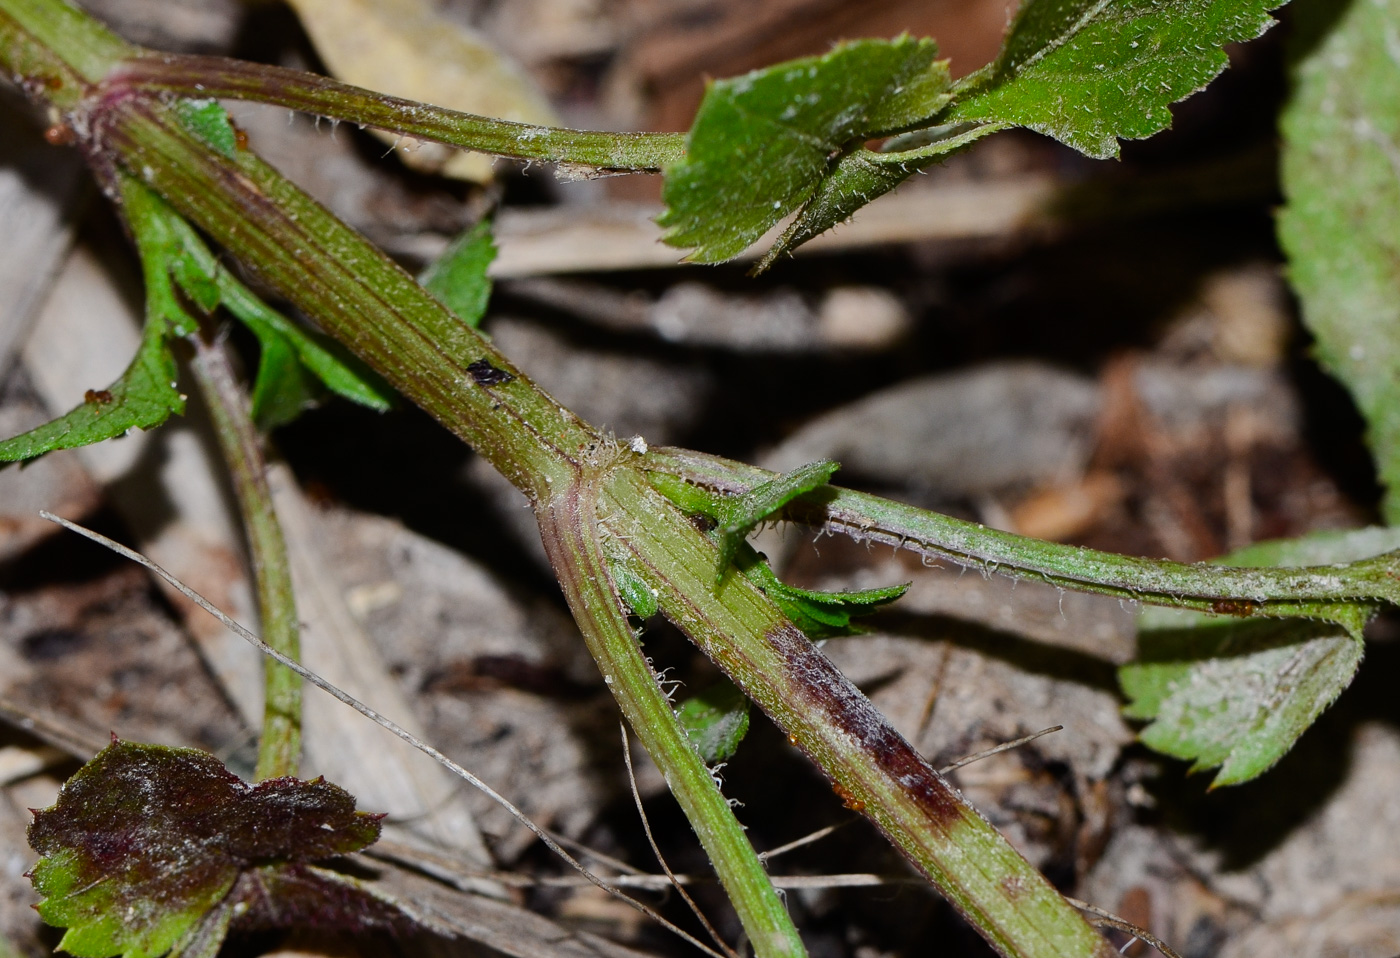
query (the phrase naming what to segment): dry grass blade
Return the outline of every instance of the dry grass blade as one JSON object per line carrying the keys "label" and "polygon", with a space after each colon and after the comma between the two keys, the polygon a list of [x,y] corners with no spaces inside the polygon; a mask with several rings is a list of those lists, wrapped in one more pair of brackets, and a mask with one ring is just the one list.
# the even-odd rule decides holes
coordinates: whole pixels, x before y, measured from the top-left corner
{"label": "dry grass blade", "polygon": [[59,749],[81,761],[86,761],[109,743],[101,735],[52,714],[42,713],[31,706],[22,706],[4,696],[0,696],[0,720],[25,731],[49,745]]}
{"label": "dry grass blade", "polygon": [[825,827],[800,838],[765,852],[758,853],[759,860],[766,862],[778,856],[822,839],[858,819],[851,819],[850,821]]}
{"label": "dry grass blade", "polygon": [[427,755],[498,804],[538,837],[546,846],[594,885],[655,921],[666,929],[714,958],[728,958],[669,921],[649,906],[627,895],[583,866],[517,807],[473,774],[389,719],[266,644],[262,639],[229,617],[203,597],[143,555],[101,534],[46,511],[40,511],[42,517],[105,547],[149,570],[217,619],[227,628],[262,652],[298,674],[304,679]]}
{"label": "dry grass blade", "polygon": [[1056,725],[1028,735],[970,755],[939,769],[940,774],[945,775],[955,770],[989,757],[1022,746],[1048,734],[1062,730],[1064,726]]}

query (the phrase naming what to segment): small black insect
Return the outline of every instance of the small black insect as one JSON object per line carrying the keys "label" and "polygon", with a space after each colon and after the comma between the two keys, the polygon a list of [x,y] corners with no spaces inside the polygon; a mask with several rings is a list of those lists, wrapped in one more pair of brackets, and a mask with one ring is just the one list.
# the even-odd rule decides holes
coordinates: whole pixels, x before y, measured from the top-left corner
{"label": "small black insect", "polygon": [[484,358],[468,364],[467,371],[478,385],[488,386],[507,383],[515,379],[514,375],[496,367]]}

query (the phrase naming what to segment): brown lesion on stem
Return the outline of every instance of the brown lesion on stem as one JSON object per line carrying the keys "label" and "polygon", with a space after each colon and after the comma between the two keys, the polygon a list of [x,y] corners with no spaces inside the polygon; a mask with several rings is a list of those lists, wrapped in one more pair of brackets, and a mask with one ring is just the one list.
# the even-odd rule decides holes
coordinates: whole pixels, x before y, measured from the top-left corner
{"label": "brown lesion on stem", "polygon": [[[787,683],[794,693],[805,698],[862,753],[869,756],[891,781],[899,784],[933,825],[945,828],[963,819],[970,810],[958,797],[950,784],[894,729],[877,709],[795,625],[769,632],[764,638],[785,660],[790,678]],[[860,782],[837,782],[834,789],[848,807],[878,805],[880,799],[868,795]],[[810,749],[799,745],[810,755]]]}

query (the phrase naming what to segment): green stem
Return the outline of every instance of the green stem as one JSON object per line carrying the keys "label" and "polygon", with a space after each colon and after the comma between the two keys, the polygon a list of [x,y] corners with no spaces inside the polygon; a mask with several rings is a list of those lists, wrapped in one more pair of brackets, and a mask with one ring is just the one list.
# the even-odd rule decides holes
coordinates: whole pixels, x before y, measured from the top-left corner
{"label": "green stem", "polygon": [[239,149],[231,157],[216,152],[186,130],[168,106],[133,97],[111,100],[103,119],[105,145],[175,207],[241,260],[256,267],[262,279],[346,345],[386,379],[454,431],[536,502],[549,498],[553,488],[563,488],[576,476],[579,458],[601,443],[598,433],[538,388],[485,338],[425,292],[409,274],[252,153]]}
{"label": "green stem", "polygon": [[[866,541],[891,545],[933,558],[1025,578],[1038,579],[1067,588],[1156,604],[1224,614],[1286,617],[1334,612],[1341,617],[1346,607],[1361,603],[1400,604],[1400,553],[1390,553],[1343,565],[1283,568],[1245,568],[1138,558],[1020,536],[867,494],[827,486],[790,504],[783,517]],[[714,494],[739,495],[777,474],[752,466],[689,450],[655,449],[647,464],[662,474],[678,477]],[[707,500],[702,491],[695,504],[700,507]]]}
{"label": "green stem", "polygon": [[1031,864],[894,730],[867,698],[786,618],[772,601],[744,577],[731,574],[717,590],[713,578],[719,548],[645,481],[636,468],[618,468],[607,478],[600,500],[601,525],[631,556],[630,568],[657,594],[663,611],[833,780],[834,788],[848,806],[867,815],[1002,954],[1031,958],[1106,958],[1115,954],[1109,945]]}
{"label": "green stem", "polygon": [[38,94],[62,111],[76,106],[85,92],[84,86],[103,81],[118,63],[139,53],[139,48],[126,43],[75,6],[53,0],[5,0],[0,18],[0,57],[10,78],[33,95]]}
{"label": "green stem", "polygon": [[583,131],[526,124],[464,113],[370,91],[315,74],[218,57],[149,55],[127,61],[110,79],[112,85],[154,94],[253,100],[466,149],[505,156],[587,166],[603,171],[658,171],[684,157],[685,136],[680,134]]}
{"label": "green stem", "polygon": [[[258,434],[251,417],[249,401],[233,372],[224,344],[205,342],[202,336],[194,336],[196,355],[192,367],[200,392],[209,408],[220,450],[227,465],[241,513],[255,579],[264,642],[288,658],[300,661],[299,625],[286,546],[265,475],[265,463]],[[273,659],[264,660],[265,693],[264,714],[255,777],[258,781],[297,774],[301,750],[302,678]]]}
{"label": "green stem", "polygon": [[[109,97],[103,118],[104,146],[116,150],[126,168],[140,171],[144,181],[241,259],[257,266],[263,279],[315,318],[409,396],[458,433],[537,502],[547,543],[572,542],[552,550],[564,586],[580,615],[580,624],[606,675],[618,675],[617,699],[688,813],[696,815],[695,825],[759,955],[769,958],[797,958],[805,953],[796,931],[747,839],[652,678],[603,575],[598,579],[596,541],[567,537],[571,530],[558,517],[559,490],[578,490],[578,478],[608,446],[594,431],[537,388],[481,336],[434,300],[406,273],[249,152],[221,155],[190,134],[166,105],[133,97]],[[605,595],[612,615],[598,610]],[[591,574],[578,564],[578,556],[586,557]]]}
{"label": "green stem", "polygon": [[597,522],[597,482],[583,481],[570,486],[538,512],[543,542],[583,636],[621,710],[659,768],[709,856],[758,956],[805,956],[805,949],[788,913],[727,802],[672,709],[642,651],[622,608],[610,575]]}

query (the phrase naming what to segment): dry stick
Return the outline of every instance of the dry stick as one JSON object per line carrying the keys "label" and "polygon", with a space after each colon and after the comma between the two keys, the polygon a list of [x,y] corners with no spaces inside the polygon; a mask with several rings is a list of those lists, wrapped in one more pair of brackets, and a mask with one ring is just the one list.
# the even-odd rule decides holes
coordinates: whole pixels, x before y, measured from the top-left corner
{"label": "dry stick", "polygon": [[636,867],[626,862],[590,847],[579,841],[569,838],[563,834],[551,831],[551,836],[560,844],[572,849],[585,857],[591,857],[597,861],[610,866],[625,874],[632,875],[642,875],[647,874],[644,870]]}
{"label": "dry stick", "polygon": [[826,837],[839,829],[847,826],[857,819],[853,818],[845,822],[825,827],[779,847],[758,854],[758,858],[765,862],[773,858]]}
{"label": "dry stick", "polygon": [[[883,875],[872,873],[838,873],[825,875],[810,875],[770,876],[774,887],[785,890],[802,889],[856,888],[908,885],[927,887],[927,881],[918,875]],[[718,878],[677,873],[670,877],[662,874],[629,874],[618,876],[609,876],[608,880],[619,887],[643,889],[660,891],[680,885],[710,885],[718,883]],[[587,884],[584,879],[570,875],[539,877],[514,873],[492,872],[487,877],[509,887],[581,887]]]}
{"label": "dry stick", "polygon": [[1100,927],[1108,927],[1125,932],[1133,937],[1146,943],[1155,949],[1166,958],[1183,958],[1180,954],[1147,931],[1111,913],[1085,902],[1066,896],[1066,900],[1073,906],[1095,916],[1098,920],[1091,922]]}
{"label": "dry stick", "polygon": [[626,726],[620,722],[624,759],[628,775],[630,788],[639,814],[646,838],[657,860],[671,884],[682,898],[717,945],[731,958],[740,957],[723,939],[672,872],[653,836],[637,785],[630,753],[630,746]]}
{"label": "dry stick", "polygon": [[713,958],[728,958],[663,917],[649,906],[623,893],[589,870],[570,855],[541,828],[512,803],[470,772],[384,716],[305,667],[274,649],[253,633],[221,611],[201,595],[143,555],[101,534],[46,511],[40,511],[40,516],[103,546],[151,571],[217,619],[226,627],[260,651],[298,674],[304,679],[427,755],[494,801],[530,830],[552,851],[576,870],[592,884],[644,914]]}
{"label": "dry stick", "polygon": [[968,756],[940,769],[939,773],[943,775],[967,765],[1006,751],[1019,747],[1046,735],[1063,729],[1063,725],[1056,725]]}

